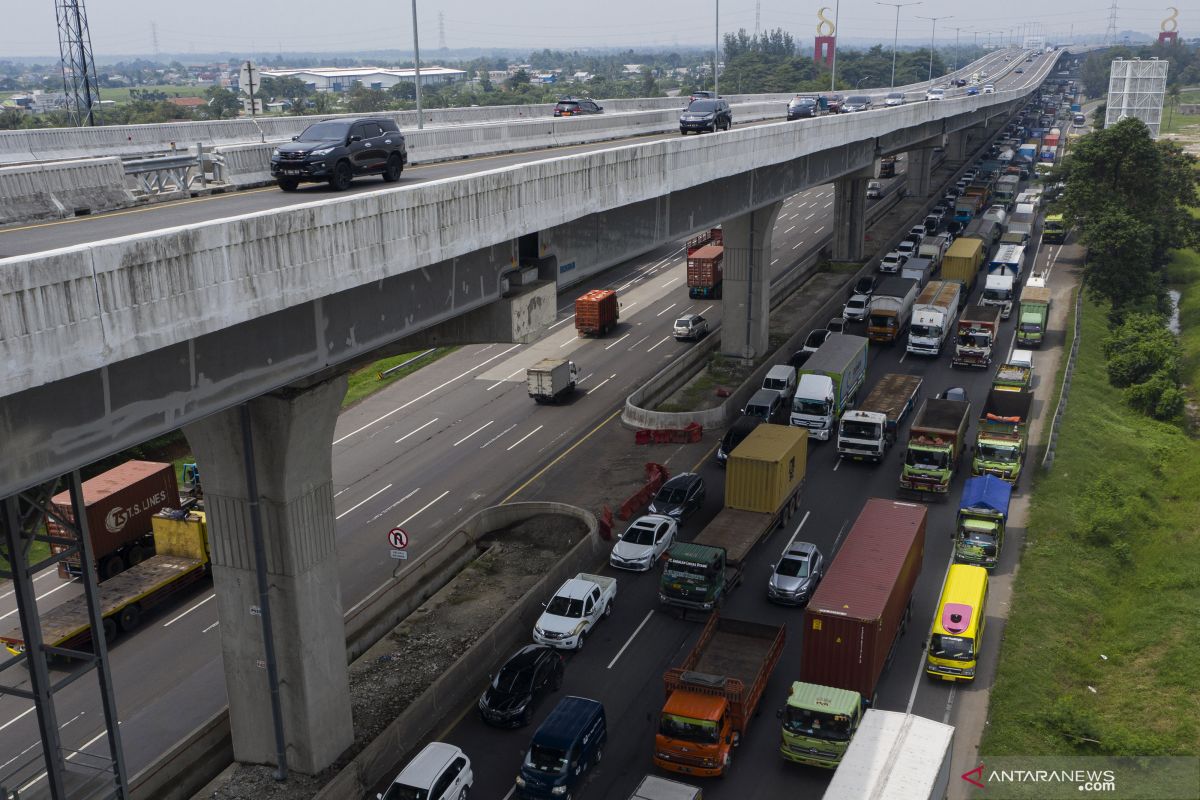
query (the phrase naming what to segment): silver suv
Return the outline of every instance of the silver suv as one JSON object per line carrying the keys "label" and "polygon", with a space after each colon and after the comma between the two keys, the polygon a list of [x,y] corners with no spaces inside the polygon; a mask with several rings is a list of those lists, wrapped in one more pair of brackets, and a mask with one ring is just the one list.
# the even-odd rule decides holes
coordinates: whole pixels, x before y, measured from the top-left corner
{"label": "silver suv", "polygon": [[675,322],[673,328],[673,334],[676,340],[682,340],[686,339],[699,340],[708,333],[709,329],[707,320],[698,314],[691,314],[678,318]]}

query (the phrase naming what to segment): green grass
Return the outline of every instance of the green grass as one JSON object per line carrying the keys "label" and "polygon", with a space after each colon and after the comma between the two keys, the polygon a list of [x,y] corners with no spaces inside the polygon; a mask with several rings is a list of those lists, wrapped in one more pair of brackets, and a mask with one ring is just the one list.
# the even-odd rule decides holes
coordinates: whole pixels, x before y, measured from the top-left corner
{"label": "green grass", "polygon": [[120,103],[131,102],[131,90],[143,93],[162,92],[169,98],[174,97],[204,97],[209,86],[155,85],[145,85],[145,86],[110,88],[103,88],[99,89],[101,100],[110,100]]}
{"label": "green grass", "polygon": [[425,351],[416,351],[399,355],[378,361],[368,366],[350,373],[348,390],[343,403],[344,409],[377,392],[421,368],[426,366],[455,351],[457,347],[437,348],[433,353],[393,373],[383,380],[378,379],[379,373],[415,357]]}
{"label": "green grass", "polygon": [[1127,408],[1119,391],[1108,385],[1101,346],[1106,333],[1105,309],[1085,302],[1080,354],[1052,472],[1039,474],[1032,500],[1027,536],[981,751],[985,756],[1018,755],[1192,755],[1200,751],[1200,624],[1195,610],[1200,592],[1200,539],[1197,522],[1200,503],[1200,444],[1178,427],[1151,420]]}
{"label": "green grass", "polygon": [[1197,128],[1200,124],[1200,115],[1181,114],[1178,109],[1173,110],[1168,108],[1163,110],[1163,115],[1159,133],[1178,133],[1185,132],[1185,129],[1190,129],[1194,133],[1200,133]]}
{"label": "green grass", "polygon": [[[50,552],[49,546],[46,542],[34,541],[30,548],[29,563],[37,563],[49,556]],[[7,557],[0,555],[0,571],[8,572],[10,569],[10,563]]]}
{"label": "green grass", "polygon": [[1180,340],[1183,352],[1182,367],[1182,379],[1194,397],[1196,388],[1200,385],[1200,253],[1195,250],[1178,250],[1173,252],[1168,271],[1171,288],[1181,291],[1180,304]]}

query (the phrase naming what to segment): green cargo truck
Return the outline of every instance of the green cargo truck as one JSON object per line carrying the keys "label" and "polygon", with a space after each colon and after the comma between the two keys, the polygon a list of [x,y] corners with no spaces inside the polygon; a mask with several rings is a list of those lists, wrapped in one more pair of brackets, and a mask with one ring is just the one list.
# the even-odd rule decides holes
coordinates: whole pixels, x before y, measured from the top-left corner
{"label": "green cargo truck", "polygon": [[684,609],[714,610],[742,580],[744,564],[755,545],[790,517],[797,507],[805,479],[808,433],[802,428],[764,423],[755,428],[731,453],[727,461],[724,507],[691,542],[675,544],[669,549],[659,588],[659,598],[662,603]]}
{"label": "green cargo truck", "polygon": [[970,478],[965,482],[956,524],[954,552],[956,562],[980,566],[990,570],[996,567],[1003,544],[1010,504],[1012,488],[1009,484],[993,475]]}
{"label": "green cargo truck", "polygon": [[1012,484],[1019,479],[1028,439],[1028,428],[1033,395],[1028,389],[1009,391],[1001,389],[992,389],[988,395],[979,422],[972,465],[972,475],[994,475]]}
{"label": "green cargo truck", "polygon": [[1044,339],[1051,300],[1050,290],[1044,285],[1044,278],[1030,277],[1020,296],[1017,332],[1016,337],[1018,344],[1029,347],[1040,347]]}
{"label": "green cargo truck", "polygon": [[901,489],[922,493],[947,494],[962,454],[966,448],[965,439],[970,416],[970,403],[966,401],[939,399],[926,399],[910,429],[909,439],[899,483]]}

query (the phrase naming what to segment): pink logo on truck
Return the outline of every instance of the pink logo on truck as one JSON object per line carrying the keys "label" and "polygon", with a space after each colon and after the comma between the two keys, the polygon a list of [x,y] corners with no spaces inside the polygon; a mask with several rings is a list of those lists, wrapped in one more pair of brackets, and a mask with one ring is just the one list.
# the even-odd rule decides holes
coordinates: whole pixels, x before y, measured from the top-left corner
{"label": "pink logo on truck", "polygon": [[943,607],[942,626],[945,631],[956,634],[965,631],[969,626],[972,613],[972,608],[968,605],[956,603],[948,603]]}

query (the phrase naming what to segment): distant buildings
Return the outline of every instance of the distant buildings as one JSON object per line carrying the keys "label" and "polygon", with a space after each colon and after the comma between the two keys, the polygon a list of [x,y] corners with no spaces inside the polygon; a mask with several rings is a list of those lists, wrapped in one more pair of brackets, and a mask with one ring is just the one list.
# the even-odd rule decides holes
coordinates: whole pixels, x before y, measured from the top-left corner
{"label": "distant buildings", "polygon": [[[386,90],[399,83],[415,83],[415,70],[366,67],[353,68],[261,69],[262,76],[277,77],[296,77],[316,91],[337,92],[348,91],[358,84],[368,88]],[[467,73],[463,70],[434,66],[420,68],[421,86],[453,83],[465,80]]]}

